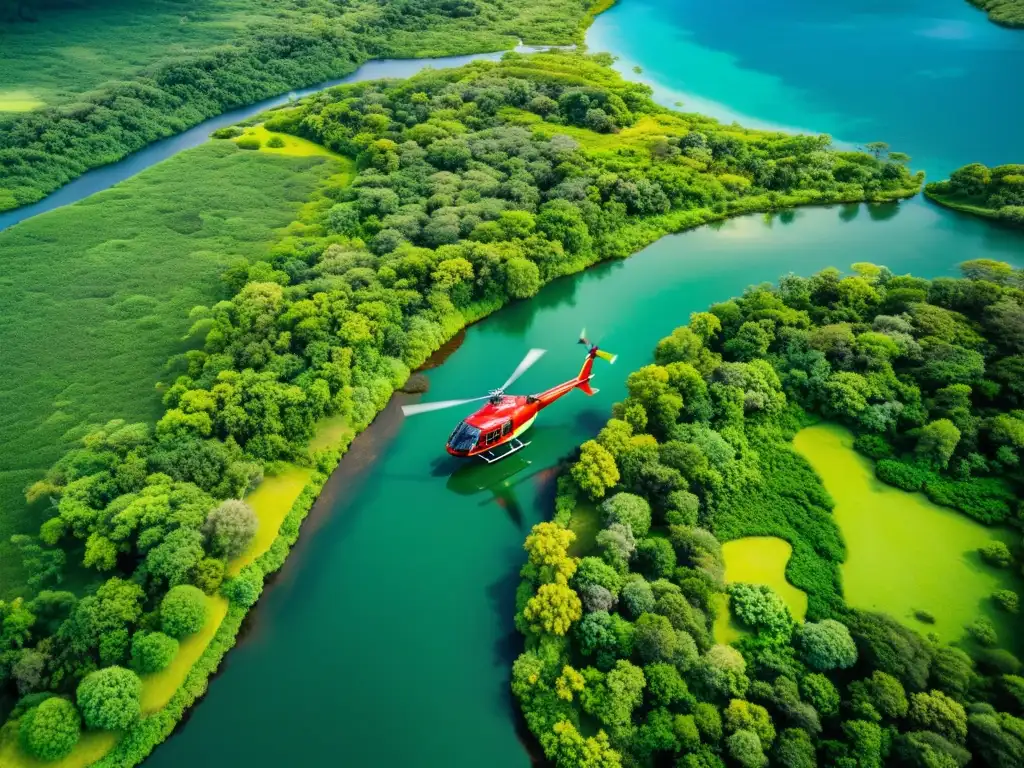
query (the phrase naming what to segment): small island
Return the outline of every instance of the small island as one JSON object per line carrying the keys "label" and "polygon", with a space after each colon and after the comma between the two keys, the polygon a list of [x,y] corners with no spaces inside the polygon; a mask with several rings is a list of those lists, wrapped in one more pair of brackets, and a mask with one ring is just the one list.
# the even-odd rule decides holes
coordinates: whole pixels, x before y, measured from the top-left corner
{"label": "small island", "polygon": [[971,163],[954,171],[948,180],[926,184],[925,196],[939,204],[960,211],[998,220],[1015,226],[1024,227],[1024,164],[1006,164],[990,168],[980,163]]}
{"label": "small island", "polygon": [[1024,0],[969,0],[971,4],[987,12],[990,20],[1000,25],[1010,27],[1024,27]]}

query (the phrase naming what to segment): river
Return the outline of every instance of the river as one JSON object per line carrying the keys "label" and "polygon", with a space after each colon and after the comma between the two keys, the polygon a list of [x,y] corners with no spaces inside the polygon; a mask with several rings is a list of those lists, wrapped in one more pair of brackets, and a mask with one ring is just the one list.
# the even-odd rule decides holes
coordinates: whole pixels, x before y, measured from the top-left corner
{"label": "river", "polygon": [[[768,219],[749,217],[663,239],[628,261],[605,265],[548,286],[535,299],[513,305],[468,330],[461,348],[429,373],[431,399],[470,397],[498,385],[530,346],[552,350],[517,385],[518,391],[540,390],[577,372],[581,354],[574,341],[581,326],[620,358],[614,367],[596,367],[596,397],[573,393],[540,416],[519,464],[458,467],[446,459],[442,444],[460,412],[447,410],[401,421],[393,405],[355,445],[308,523],[295,552],[251,616],[252,624],[184,728],[156,751],[148,766],[224,765],[479,766],[521,768],[528,765],[507,686],[510,663],[520,648],[510,620],[525,531],[550,513],[551,467],[604,422],[611,404],[624,393],[625,374],[648,361],[655,341],[695,312],[761,281],[866,259],[927,276],[952,275],[961,260],[985,256],[1021,263],[1022,235],[917,201],[897,205],[805,209]],[[614,51],[624,68],[639,65],[667,103],[679,100],[721,116],[743,115],[746,122],[812,128],[852,142],[886,139],[937,174],[974,159],[990,162],[1021,160],[1022,145],[1010,131],[1022,123],[1018,75],[1024,68],[1024,37],[993,26],[961,0],[858,2],[851,13],[807,1],[695,3],[690,0],[623,0],[590,31],[590,48]]]}

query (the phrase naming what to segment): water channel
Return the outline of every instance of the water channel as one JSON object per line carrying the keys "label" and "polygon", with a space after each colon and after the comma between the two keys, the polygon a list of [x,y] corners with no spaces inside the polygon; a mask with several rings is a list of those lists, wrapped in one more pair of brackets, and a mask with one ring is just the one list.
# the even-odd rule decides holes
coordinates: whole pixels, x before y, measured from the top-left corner
{"label": "water channel", "polygon": [[[182,730],[154,753],[148,766],[211,765],[528,766],[507,685],[509,665],[520,648],[510,620],[523,536],[530,525],[549,515],[552,465],[602,424],[612,403],[623,394],[625,374],[648,360],[654,343],[693,312],[739,292],[750,283],[868,260],[925,276],[954,275],[959,261],[983,256],[1021,263],[1024,236],[917,200],[898,205],[805,209],[771,218],[749,217],[663,239],[628,261],[605,265],[549,286],[530,302],[515,304],[469,330],[460,349],[429,374],[432,400],[475,396],[500,383],[530,346],[552,350],[519,384],[523,391],[542,389],[575,373],[580,359],[574,339],[581,325],[620,358],[616,366],[597,369],[598,396],[589,399],[575,393],[542,415],[520,464],[460,467],[444,459],[443,442],[458,414],[443,411],[402,422],[393,404],[355,445],[313,514],[294,554],[253,614],[250,629]],[[698,3],[693,0],[622,0],[590,30],[589,46],[618,54],[623,73],[652,82],[660,100],[743,122],[827,132],[849,143],[885,139],[935,176],[974,159],[992,163],[1022,160],[1024,144],[1015,133],[1024,112],[1018,78],[1024,67],[1024,35],[995,27],[962,0],[863,0],[839,4],[783,0],[768,7],[750,0]]]}

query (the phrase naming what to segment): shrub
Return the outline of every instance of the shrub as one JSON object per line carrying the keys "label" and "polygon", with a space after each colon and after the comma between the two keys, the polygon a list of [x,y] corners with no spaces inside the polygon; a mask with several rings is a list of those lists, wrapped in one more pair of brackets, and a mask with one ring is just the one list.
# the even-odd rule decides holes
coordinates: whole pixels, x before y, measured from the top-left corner
{"label": "shrub", "polygon": [[207,538],[208,547],[214,555],[230,559],[243,553],[251,542],[258,528],[258,519],[252,508],[242,500],[230,499],[223,502],[209,513],[202,530]]}
{"label": "shrub", "polygon": [[857,649],[847,627],[836,620],[826,619],[820,622],[803,624],[797,630],[795,640],[807,664],[816,670],[825,671],[840,668],[850,668],[856,661],[858,656]]}
{"label": "shrub", "polygon": [[179,645],[177,640],[161,632],[151,632],[139,631],[132,638],[132,667],[140,674],[147,674],[161,671],[169,665],[178,651]]}
{"label": "shrub", "polygon": [[933,614],[925,610],[916,610],[914,613],[914,617],[920,622],[928,624],[934,624],[936,620]]}
{"label": "shrub", "polygon": [[793,626],[793,620],[787,606],[774,590],[764,585],[738,583],[729,585],[728,590],[730,598],[729,606],[740,622],[758,632],[773,636],[788,638]]}
{"label": "shrub", "polygon": [[238,137],[243,134],[243,129],[237,126],[228,126],[216,130],[211,133],[212,138],[219,139],[230,139]]}
{"label": "shrub", "polygon": [[907,491],[920,491],[931,474],[925,469],[893,459],[882,459],[876,463],[875,470],[877,477],[884,482]]}
{"label": "shrub", "polygon": [[78,705],[87,726],[91,728],[109,730],[123,730],[137,720],[140,714],[141,681],[134,672],[115,666],[99,670],[88,675],[79,685],[76,693]]}
{"label": "shrub", "polygon": [[161,622],[164,632],[172,637],[180,639],[196,632],[204,625],[206,617],[207,599],[204,593],[196,587],[189,585],[179,585],[170,589],[161,602],[160,611]]}
{"label": "shrub", "polygon": [[981,645],[987,647],[992,647],[996,645],[998,641],[996,629],[992,622],[986,618],[982,617],[977,619],[971,624],[967,626],[968,633]]}
{"label": "shrub", "polygon": [[1011,590],[998,590],[991,595],[995,603],[1004,611],[1015,614],[1019,612],[1019,595],[1015,592]]}
{"label": "shrub", "polygon": [[893,456],[893,450],[889,443],[883,438],[874,434],[863,434],[856,437],[853,444],[855,450],[877,461],[883,459],[887,459]]}
{"label": "shrub", "polygon": [[235,141],[237,148],[244,150],[257,150],[260,148],[261,144],[260,140],[253,136],[243,136]]}
{"label": "shrub", "polygon": [[983,560],[990,565],[1000,568],[1005,568],[1010,566],[1013,561],[1013,556],[1006,544],[1000,541],[996,541],[979,548],[978,552]]}
{"label": "shrub", "polygon": [[601,504],[605,527],[615,523],[628,524],[635,538],[640,539],[647,535],[651,526],[651,508],[649,503],[643,498],[632,493],[620,492],[609,498]]}
{"label": "shrub", "polygon": [[256,603],[263,589],[264,577],[258,566],[254,564],[250,564],[242,569],[238,575],[224,583],[221,588],[222,594],[231,602],[247,608]]}
{"label": "shrub", "polygon": [[64,698],[54,697],[46,700],[23,715],[20,720],[18,733],[20,745],[25,752],[33,757],[47,761],[57,760],[70,754],[79,739],[81,727],[81,718],[73,703]]}
{"label": "shrub", "polygon": [[265,145],[270,148],[282,148],[286,145],[283,137],[276,135],[269,137]]}

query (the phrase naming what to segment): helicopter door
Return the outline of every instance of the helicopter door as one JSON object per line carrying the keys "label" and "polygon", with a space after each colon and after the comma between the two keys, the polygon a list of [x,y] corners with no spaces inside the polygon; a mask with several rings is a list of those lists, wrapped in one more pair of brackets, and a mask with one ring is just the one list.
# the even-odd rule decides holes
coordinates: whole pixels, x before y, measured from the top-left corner
{"label": "helicopter door", "polygon": [[510,420],[504,424],[502,430],[502,437],[506,436],[512,432],[513,426],[512,420]]}

